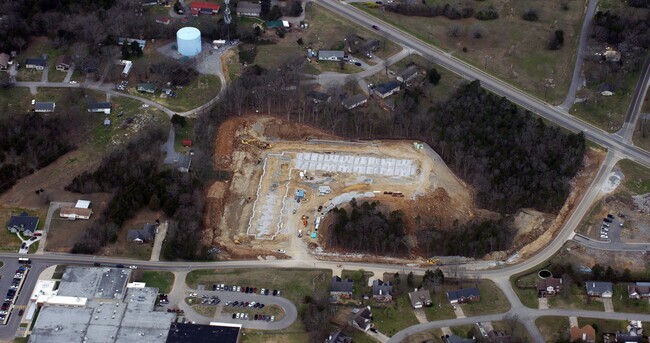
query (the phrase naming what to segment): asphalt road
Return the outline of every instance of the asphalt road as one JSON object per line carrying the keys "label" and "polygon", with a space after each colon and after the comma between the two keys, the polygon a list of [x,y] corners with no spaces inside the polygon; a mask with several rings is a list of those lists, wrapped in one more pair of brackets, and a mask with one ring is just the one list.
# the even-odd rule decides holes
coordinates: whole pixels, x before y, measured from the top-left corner
{"label": "asphalt road", "polygon": [[591,24],[597,5],[597,0],[588,0],[587,6],[583,20],[582,28],[580,33],[578,49],[576,55],[576,60],[574,65],[574,69],[572,77],[572,81],[567,96],[561,106],[563,109],[568,111],[571,108],[575,101],[577,90],[582,82],[582,67],[585,49],[588,41]]}
{"label": "asphalt road", "polygon": [[584,236],[576,234],[573,240],[579,243],[584,246],[594,249],[600,250],[615,251],[625,251],[650,252],[650,243],[626,243],[619,241],[610,241],[612,242],[594,240]]}
{"label": "asphalt road", "polygon": [[345,3],[332,0],[321,0],[316,3],[333,12],[352,21],[370,28],[373,24],[379,26],[377,33],[386,37],[431,59],[436,63],[467,79],[480,81],[483,87],[496,94],[506,97],[511,101],[573,132],[584,132],[586,137],[610,150],[618,151],[622,156],[633,160],[650,168],[650,152],[623,141],[623,137],[619,135],[612,135],[577,118],[572,116],[562,109],[545,102],[463,61],[436,47],[430,45],[413,36],[375,18]]}
{"label": "asphalt road", "polygon": [[623,137],[626,142],[632,142],[633,134],[647,93],[650,85],[650,55],[646,60],[643,70],[637,83],[633,97],[625,117],[625,121],[621,130],[623,133]]}

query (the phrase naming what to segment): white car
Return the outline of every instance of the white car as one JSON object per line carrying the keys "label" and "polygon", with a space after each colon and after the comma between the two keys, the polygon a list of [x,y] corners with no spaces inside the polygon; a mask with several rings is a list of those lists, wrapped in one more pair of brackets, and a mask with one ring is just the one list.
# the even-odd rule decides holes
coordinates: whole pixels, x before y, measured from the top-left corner
{"label": "white car", "polygon": [[246,313],[244,314],[243,315],[243,319],[248,320],[249,319],[249,315]]}
{"label": "white car", "polygon": [[286,252],[286,251],[282,249],[278,249],[277,252],[283,254],[287,253]]}
{"label": "white car", "polygon": [[608,239],[608,236],[604,234],[601,234],[601,239]]}
{"label": "white car", "polygon": [[134,265],[129,266],[130,269],[137,269],[138,267]]}
{"label": "white car", "polygon": [[196,297],[199,295],[196,293],[191,293],[190,292],[189,297]]}
{"label": "white car", "polygon": [[237,286],[237,292],[241,292],[241,286]]}
{"label": "white car", "polygon": [[241,313],[237,313],[236,315],[236,319],[240,319],[241,317]]}
{"label": "white car", "polygon": [[77,82],[75,81],[69,81],[70,84],[77,84]]}
{"label": "white car", "polygon": [[275,319],[275,316],[271,316],[270,320],[272,323]]}
{"label": "white car", "polygon": [[248,307],[254,307],[256,303],[257,302],[251,302]]}
{"label": "white car", "polygon": [[143,108],[147,108],[150,106],[147,104],[142,104],[141,108],[142,107]]}

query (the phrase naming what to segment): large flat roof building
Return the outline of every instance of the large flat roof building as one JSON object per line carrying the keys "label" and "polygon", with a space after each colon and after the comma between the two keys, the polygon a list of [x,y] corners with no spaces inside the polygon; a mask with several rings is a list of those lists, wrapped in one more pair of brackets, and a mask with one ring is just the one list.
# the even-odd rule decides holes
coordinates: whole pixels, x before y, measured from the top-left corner
{"label": "large flat roof building", "polygon": [[108,301],[122,301],[125,295],[126,287],[130,277],[131,269],[114,268],[106,267],[101,268],[81,267],[68,267],[64,272],[58,292],[58,296],[69,296]]}
{"label": "large flat roof building", "polygon": [[213,322],[208,325],[186,324],[176,323],[172,324],[167,337],[166,343],[179,343],[208,342],[231,343],[238,343],[241,329],[241,324],[234,324]]}

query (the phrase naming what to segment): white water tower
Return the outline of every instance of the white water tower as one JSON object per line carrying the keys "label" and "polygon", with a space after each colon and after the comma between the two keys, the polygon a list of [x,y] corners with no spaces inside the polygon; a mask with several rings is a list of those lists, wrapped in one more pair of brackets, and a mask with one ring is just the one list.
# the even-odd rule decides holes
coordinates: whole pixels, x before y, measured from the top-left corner
{"label": "white water tower", "polygon": [[184,27],[177,31],[177,42],[178,52],[185,56],[194,56],[201,52],[201,32],[197,28],[193,27]]}

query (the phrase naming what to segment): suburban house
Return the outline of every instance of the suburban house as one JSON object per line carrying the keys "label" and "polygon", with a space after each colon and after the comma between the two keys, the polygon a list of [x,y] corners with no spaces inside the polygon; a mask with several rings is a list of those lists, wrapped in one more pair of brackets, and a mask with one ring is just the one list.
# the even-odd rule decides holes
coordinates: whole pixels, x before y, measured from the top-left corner
{"label": "suburban house", "polygon": [[650,282],[637,282],[634,284],[629,284],[628,287],[628,295],[630,299],[645,299],[650,298]]}
{"label": "suburban house", "polygon": [[72,220],[81,219],[85,219],[85,220],[89,219],[93,212],[92,210],[88,208],[66,207],[60,209],[60,217],[63,218],[67,218]]}
{"label": "suburban house", "polygon": [[122,45],[126,43],[126,44],[130,44],[135,41],[136,42],[137,42],[139,46],[143,51],[146,45],[146,41],[145,40],[130,38],[119,37],[118,40],[118,45]]}
{"label": "suburban house", "polygon": [[447,294],[449,300],[451,304],[459,304],[471,302],[479,302],[481,297],[479,289],[475,287],[471,287],[473,288],[468,288],[451,291],[448,291]]}
{"label": "suburban house", "polygon": [[344,334],[340,331],[334,333],[330,333],[328,337],[325,342],[326,343],[350,343],[352,342],[352,338]]}
{"label": "suburban house", "polygon": [[319,50],[318,53],[318,60],[323,61],[341,61],[345,59],[346,58],[345,53],[344,51],[334,50]]}
{"label": "suburban house", "polygon": [[510,343],[512,340],[512,336],[504,331],[500,331],[492,330],[487,333],[488,341],[491,343]]}
{"label": "suburban house", "polygon": [[634,343],[638,342],[639,343],[646,342],[643,338],[643,330],[641,321],[631,320],[626,327],[626,330],[620,330],[615,332],[614,338],[614,342],[626,342]]}
{"label": "suburban house", "polygon": [[191,140],[186,139],[181,141],[182,145],[182,146],[187,147],[192,147],[193,145],[193,141]]}
{"label": "suburban house", "polygon": [[56,107],[55,102],[39,102],[33,101],[32,103],[34,112],[43,113],[49,113],[54,112],[55,108]]}
{"label": "suburban house", "polygon": [[465,338],[455,335],[449,335],[451,336],[447,336],[442,340],[446,343],[472,343],[476,342],[475,339]]}
{"label": "suburban house", "polygon": [[596,297],[611,298],[613,294],[612,282],[589,281],[585,281],[588,296]]}
{"label": "suburban house", "polygon": [[5,70],[9,68],[10,55],[9,55],[5,53],[0,53],[0,70]]}
{"label": "suburban house", "polygon": [[197,16],[200,14],[217,14],[219,10],[219,4],[215,3],[201,2],[192,2],[190,5],[190,10],[191,14]]}
{"label": "suburban house", "polygon": [[372,52],[376,51],[381,46],[381,42],[378,40],[374,39],[371,39],[367,40],[363,43],[359,45],[358,50],[362,52],[368,57],[370,58]]}
{"label": "suburban house", "polygon": [[396,73],[396,80],[402,83],[406,83],[410,81],[415,78],[418,74],[418,68],[415,64],[401,70]]}
{"label": "suburban house", "polygon": [[152,94],[155,93],[156,89],[156,87],[154,84],[150,83],[138,83],[136,88],[138,92],[143,92]]}
{"label": "suburban house", "polygon": [[132,229],[128,231],[127,238],[128,241],[140,244],[142,243],[149,242],[153,241],[155,237],[157,229],[157,224],[150,224],[148,223],[144,225],[143,229],[139,230],[134,230]]}
{"label": "suburban house", "polygon": [[178,171],[184,173],[185,173],[189,172],[191,165],[191,157],[188,155],[181,155],[178,161],[177,162]]}
{"label": "suburban house", "polygon": [[141,6],[151,6],[159,4],[158,0],[142,0]]}
{"label": "suburban house", "polygon": [[341,101],[341,103],[346,109],[350,110],[360,106],[366,104],[368,99],[366,95],[364,94],[358,94],[346,98]]}
{"label": "suburban house", "polygon": [[88,108],[87,111],[93,113],[102,113],[109,114],[111,113],[112,105],[110,102],[98,102],[96,103],[92,103],[88,104]]}
{"label": "suburban house", "polygon": [[574,326],[570,328],[570,342],[581,342],[594,343],[596,339],[596,333],[594,328],[590,325],[586,325],[581,328]]}
{"label": "suburban house", "polygon": [[237,5],[237,12],[238,16],[251,17],[259,17],[261,12],[261,4],[257,3],[257,4],[247,1],[239,1]]}
{"label": "suburban house", "polygon": [[122,70],[121,77],[123,78],[127,78],[129,74],[133,64],[132,65],[132,61],[126,60],[116,60],[116,64],[119,65],[124,66],[124,69]]}
{"label": "suburban house", "polygon": [[390,81],[390,82],[378,85],[372,90],[373,94],[374,94],[382,99],[392,95],[400,91],[400,85],[398,82],[394,81]]}
{"label": "suburban house", "polygon": [[38,227],[39,219],[38,217],[29,216],[26,212],[23,212],[17,216],[11,215],[8,225],[8,230],[13,233],[19,232],[26,236],[32,236]]}
{"label": "suburban house", "polygon": [[47,61],[46,59],[41,57],[42,58],[27,58],[25,63],[25,67],[28,69],[33,69],[41,71],[45,69],[46,66],[47,68]]}
{"label": "suburban house", "polygon": [[56,66],[56,70],[61,71],[67,71],[70,69],[71,65],[71,57],[68,55],[62,55],[57,58]]}
{"label": "suburban house", "polygon": [[372,316],[370,305],[361,309],[352,309],[353,316],[350,322],[352,326],[364,332],[366,332],[373,326],[372,322],[371,324]]}
{"label": "suburban house", "polygon": [[338,276],[332,276],[330,286],[330,295],[339,298],[344,299],[348,299],[352,297],[353,287],[353,281],[350,279],[342,279]]}
{"label": "suburban house", "polygon": [[560,278],[548,277],[548,278],[538,281],[535,285],[539,297],[553,296],[557,294],[561,290],[562,284],[562,279]]}
{"label": "suburban house", "polygon": [[326,102],[330,102],[331,97],[330,95],[322,92],[315,91],[311,91],[307,94],[307,98],[311,99],[315,104]]}
{"label": "suburban house", "polygon": [[421,290],[416,290],[408,294],[410,301],[414,309],[419,309],[425,306],[431,306],[432,302],[429,290],[423,288],[419,289]]}
{"label": "suburban house", "polygon": [[391,282],[385,282],[381,280],[377,279],[372,282],[372,289],[373,299],[380,302],[387,302],[392,301],[392,294],[393,286]]}

